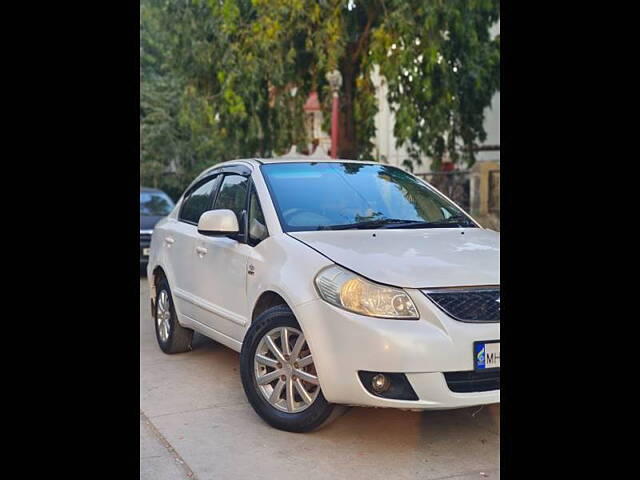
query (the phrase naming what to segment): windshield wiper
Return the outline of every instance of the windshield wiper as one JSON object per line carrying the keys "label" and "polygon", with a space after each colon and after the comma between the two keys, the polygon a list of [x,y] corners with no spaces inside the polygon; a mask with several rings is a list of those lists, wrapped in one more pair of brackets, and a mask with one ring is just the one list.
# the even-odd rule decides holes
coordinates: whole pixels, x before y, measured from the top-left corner
{"label": "windshield wiper", "polygon": [[401,225],[408,224],[416,221],[401,219],[384,218],[380,219],[371,220],[348,224],[338,225],[320,226],[316,230],[337,230],[360,229],[365,229],[388,228],[389,225]]}
{"label": "windshield wiper", "polygon": [[458,225],[462,227],[476,227],[465,215],[457,215],[448,218],[430,222],[426,221],[413,220],[389,218],[376,219],[349,224],[323,226],[319,226],[316,230],[337,230],[360,229],[408,229],[431,228],[445,227],[449,226]]}
{"label": "windshield wiper", "polygon": [[455,215],[448,218],[435,221],[430,223],[437,225],[458,224],[464,226],[476,226],[466,215],[459,214],[461,215]]}
{"label": "windshield wiper", "polygon": [[448,218],[429,222],[421,221],[413,221],[401,224],[390,225],[384,228],[431,228],[444,227],[456,225],[463,227],[476,227],[466,215],[457,215]]}

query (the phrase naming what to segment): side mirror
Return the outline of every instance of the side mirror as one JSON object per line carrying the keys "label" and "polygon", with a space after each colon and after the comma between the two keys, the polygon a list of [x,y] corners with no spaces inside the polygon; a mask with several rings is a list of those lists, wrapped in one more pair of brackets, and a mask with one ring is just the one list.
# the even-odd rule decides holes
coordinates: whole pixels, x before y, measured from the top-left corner
{"label": "side mirror", "polygon": [[199,233],[203,235],[210,236],[227,235],[239,233],[239,228],[237,218],[233,211],[226,209],[218,209],[205,212],[200,217],[197,228]]}

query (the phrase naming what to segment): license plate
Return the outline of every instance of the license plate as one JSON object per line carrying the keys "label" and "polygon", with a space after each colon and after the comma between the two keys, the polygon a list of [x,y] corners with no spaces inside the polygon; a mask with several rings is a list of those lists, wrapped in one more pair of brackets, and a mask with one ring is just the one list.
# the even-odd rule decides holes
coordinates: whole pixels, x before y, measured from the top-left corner
{"label": "license plate", "polygon": [[474,342],[474,370],[484,370],[500,368],[500,341],[483,341],[483,342]]}
{"label": "license plate", "polygon": [[143,248],[143,256],[149,256],[150,252],[150,248]]}

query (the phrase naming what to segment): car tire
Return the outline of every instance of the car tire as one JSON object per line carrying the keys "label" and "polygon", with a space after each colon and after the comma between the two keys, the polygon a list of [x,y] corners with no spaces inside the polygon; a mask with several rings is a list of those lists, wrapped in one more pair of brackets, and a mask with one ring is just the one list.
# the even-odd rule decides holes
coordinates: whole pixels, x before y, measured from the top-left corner
{"label": "car tire", "polygon": [[[313,364],[304,366],[301,370],[286,370],[292,368],[295,360],[303,355],[312,358],[307,346],[302,349],[302,355],[293,357],[295,351],[294,344],[302,331],[292,311],[284,304],[267,309],[254,320],[245,337],[240,354],[240,369],[243,388],[250,403],[258,415],[268,424],[278,429],[291,432],[301,433],[316,430],[328,424],[344,412],[347,408],[327,402],[319,386],[304,381],[300,381],[302,377],[298,376],[298,387],[294,383],[288,384],[290,378],[296,379],[296,374],[305,369],[315,371]],[[291,356],[287,355],[291,362],[284,365],[278,362],[283,367],[271,366],[263,366],[258,361],[257,353],[259,348],[264,349],[267,342],[266,338],[268,334],[280,352],[284,352],[282,334],[274,341],[271,336],[284,329],[288,331]],[[304,385],[312,390],[307,399],[313,398],[312,402],[307,404],[298,391],[299,385]],[[288,406],[289,392],[293,392],[292,398],[297,398],[296,405],[301,405],[284,412],[284,404]],[[267,378],[267,374],[276,375],[272,383],[258,385],[258,377]],[[264,361],[264,356],[269,355],[268,362],[276,361],[279,357],[270,349],[259,357]],[[278,398],[273,404],[267,396],[271,392],[270,398]],[[285,376],[278,376],[276,372],[285,372]],[[279,387],[285,377],[284,386]],[[302,408],[301,412],[295,409]]]}
{"label": "car tire", "polygon": [[153,314],[156,336],[160,349],[167,354],[183,353],[192,349],[193,330],[184,327],[179,324],[172,297],[171,291],[166,276],[162,275],[158,277],[156,288],[156,299]]}

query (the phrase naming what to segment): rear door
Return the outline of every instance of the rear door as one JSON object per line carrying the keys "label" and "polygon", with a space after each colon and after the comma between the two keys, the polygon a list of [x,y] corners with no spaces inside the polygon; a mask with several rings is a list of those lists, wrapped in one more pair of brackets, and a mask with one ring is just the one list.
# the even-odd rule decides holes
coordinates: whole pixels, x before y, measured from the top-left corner
{"label": "rear door", "polygon": [[197,241],[200,236],[197,232],[197,223],[202,213],[210,209],[214,193],[218,184],[219,178],[214,175],[205,178],[192,186],[186,194],[178,214],[178,219],[173,221],[164,232],[163,246],[167,251],[173,282],[170,286],[178,312],[195,319],[197,309],[192,298],[196,285],[193,274],[193,270],[197,257]]}

